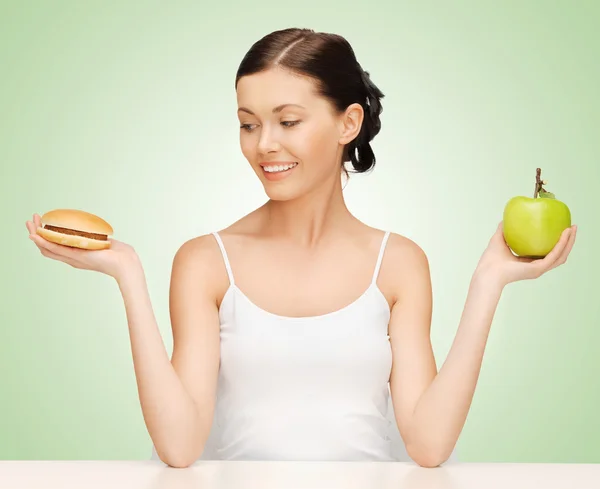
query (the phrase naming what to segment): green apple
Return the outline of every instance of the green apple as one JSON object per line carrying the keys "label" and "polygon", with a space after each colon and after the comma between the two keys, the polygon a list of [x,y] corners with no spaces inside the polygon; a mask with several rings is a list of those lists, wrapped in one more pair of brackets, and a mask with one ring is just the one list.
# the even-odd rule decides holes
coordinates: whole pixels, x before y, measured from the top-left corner
{"label": "green apple", "polygon": [[548,254],[559,240],[562,233],[565,229],[571,226],[571,215],[570,210],[564,202],[557,200],[554,194],[546,191],[543,187],[547,182],[540,179],[541,169],[536,168],[536,184],[533,198],[522,196],[513,197],[506,204],[503,215],[503,234],[508,245],[515,254],[519,256],[534,258],[542,258]]}

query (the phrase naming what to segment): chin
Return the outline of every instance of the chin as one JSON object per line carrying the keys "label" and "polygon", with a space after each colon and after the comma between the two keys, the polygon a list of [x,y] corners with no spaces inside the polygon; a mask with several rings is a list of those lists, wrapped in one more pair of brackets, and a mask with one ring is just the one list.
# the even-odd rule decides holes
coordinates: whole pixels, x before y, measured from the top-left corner
{"label": "chin", "polygon": [[295,199],[301,195],[300,192],[283,189],[274,189],[266,187],[265,192],[268,198],[273,201],[290,201]]}
{"label": "chin", "polygon": [[303,194],[302,189],[298,184],[279,182],[274,182],[260,178],[265,193],[270,200],[275,201],[287,201],[294,200]]}

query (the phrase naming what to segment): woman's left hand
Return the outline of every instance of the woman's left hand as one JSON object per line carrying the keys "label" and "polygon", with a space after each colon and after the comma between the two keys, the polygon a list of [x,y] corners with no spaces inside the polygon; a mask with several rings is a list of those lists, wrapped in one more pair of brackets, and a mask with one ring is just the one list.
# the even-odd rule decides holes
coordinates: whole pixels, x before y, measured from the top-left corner
{"label": "woman's left hand", "polygon": [[515,256],[507,244],[503,234],[503,220],[498,226],[477,266],[477,270],[491,276],[498,281],[501,287],[513,282],[537,278],[549,271],[565,263],[573,247],[576,237],[577,226],[574,225],[564,230],[558,242],[544,258],[532,258]]}

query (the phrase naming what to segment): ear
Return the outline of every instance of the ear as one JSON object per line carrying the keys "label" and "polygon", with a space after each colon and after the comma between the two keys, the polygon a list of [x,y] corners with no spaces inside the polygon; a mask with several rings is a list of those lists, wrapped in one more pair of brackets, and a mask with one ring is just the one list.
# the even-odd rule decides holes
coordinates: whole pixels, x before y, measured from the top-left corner
{"label": "ear", "polygon": [[347,144],[356,138],[360,131],[364,116],[364,111],[362,107],[359,103],[354,103],[349,106],[341,117],[340,122],[340,136],[339,143],[343,145]]}

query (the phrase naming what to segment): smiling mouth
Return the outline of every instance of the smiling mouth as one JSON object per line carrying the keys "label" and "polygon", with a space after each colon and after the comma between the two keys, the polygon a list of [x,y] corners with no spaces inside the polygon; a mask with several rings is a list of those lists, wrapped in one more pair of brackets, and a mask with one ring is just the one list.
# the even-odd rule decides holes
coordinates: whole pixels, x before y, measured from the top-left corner
{"label": "smiling mouth", "polygon": [[292,169],[296,167],[299,163],[295,162],[292,164],[284,165],[262,166],[264,172],[269,173],[283,173]]}
{"label": "smiling mouth", "polygon": [[288,164],[282,165],[266,165],[267,169],[266,167],[261,165],[263,178],[271,182],[276,182],[283,181],[289,178],[293,174],[295,170],[299,166],[298,162],[294,162],[293,165]]}

